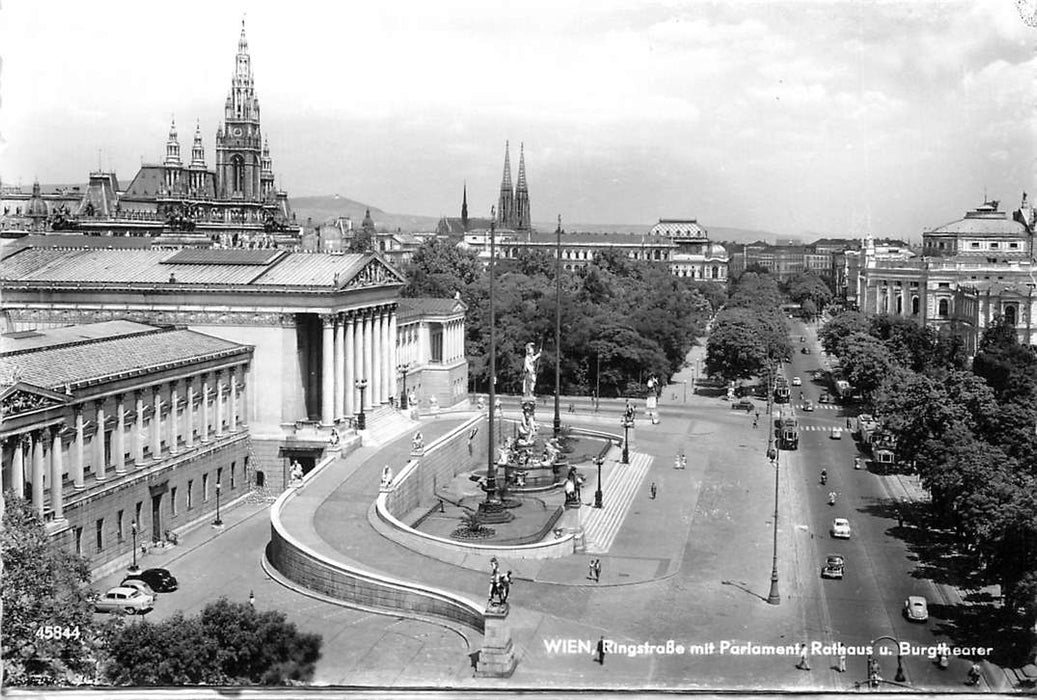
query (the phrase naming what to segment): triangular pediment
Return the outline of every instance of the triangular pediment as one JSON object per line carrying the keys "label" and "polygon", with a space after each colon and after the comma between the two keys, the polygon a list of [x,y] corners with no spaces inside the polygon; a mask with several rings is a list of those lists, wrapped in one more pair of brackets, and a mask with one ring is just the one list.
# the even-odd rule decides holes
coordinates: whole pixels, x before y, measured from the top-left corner
{"label": "triangular pediment", "polygon": [[380,258],[376,256],[369,260],[341,285],[341,289],[352,289],[385,286],[391,286],[404,285],[406,281],[403,276]]}
{"label": "triangular pediment", "polygon": [[17,415],[67,404],[71,397],[44,388],[22,382],[17,383],[6,387],[0,393],[0,416],[7,418]]}

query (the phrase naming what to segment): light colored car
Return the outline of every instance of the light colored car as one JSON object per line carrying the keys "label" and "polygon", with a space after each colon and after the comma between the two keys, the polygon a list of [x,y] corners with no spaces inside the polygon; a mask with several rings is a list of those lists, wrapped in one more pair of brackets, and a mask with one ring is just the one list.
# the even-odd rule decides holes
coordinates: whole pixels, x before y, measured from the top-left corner
{"label": "light colored car", "polygon": [[851,529],[849,521],[844,518],[834,518],[830,531],[831,537],[836,538],[849,539],[851,536]]}
{"label": "light colored car", "polygon": [[792,386],[802,386],[802,381],[800,377],[796,376],[792,378],[791,383]]}
{"label": "light colored car", "polygon": [[904,614],[907,619],[913,621],[924,622],[928,620],[927,600],[922,596],[910,596],[905,600],[904,607]]}
{"label": "light colored car", "polygon": [[802,406],[802,410],[806,412],[810,412],[814,411],[814,405],[812,401],[808,399],[803,402]]}
{"label": "light colored car", "polygon": [[120,584],[121,587],[127,587],[134,588],[155,599],[156,597],[155,591],[143,580],[132,578],[125,578]]}
{"label": "light colored car", "polygon": [[830,437],[831,439],[840,440],[842,437],[843,430],[840,426],[836,426],[831,429]]}
{"label": "light colored car", "polygon": [[136,588],[125,586],[119,586],[109,590],[94,601],[94,609],[98,612],[137,614],[142,613],[153,608],[155,598],[142,592]]}

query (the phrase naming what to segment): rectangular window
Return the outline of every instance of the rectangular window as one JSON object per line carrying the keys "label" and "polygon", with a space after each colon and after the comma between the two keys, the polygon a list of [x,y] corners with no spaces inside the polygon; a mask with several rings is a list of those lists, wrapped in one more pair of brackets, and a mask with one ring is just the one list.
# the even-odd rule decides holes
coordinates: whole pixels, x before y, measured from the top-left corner
{"label": "rectangular window", "polygon": [[119,543],[124,541],[124,510],[118,510],[117,515],[117,539]]}
{"label": "rectangular window", "polygon": [[236,462],[232,461],[230,465],[230,488],[234,490],[236,483]]}
{"label": "rectangular window", "polygon": [[203,498],[203,502],[207,502],[209,498],[209,476],[207,473],[202,475],[202,484]]}
{"label": "rectangular window", "polygon": [[970,248],[973,249],[979,249],[980,247],[980,243],[976,241],[972,241],[974,242],[970,242]]}
{"label": "rectangular window", "polygon": [[1009,244],[1009,248],[1012,249],[1017,249],[1019,248],[1019,244],[1014,242],[1010,243]]}
{"label": "rectangular window", "polygon": [[989,247],[991,248],[989,249],[999,249],[999,242],[991,242]]}
{"label": "rectangular window", "polygon": [[178,488],[174,486],[171,488],[170,495],[170,503],[171,515],[175,517],[178,513],[177,506],[177,496]]}
{"label": "rectangular window", "polygon": [[187,485],[187,509],[189,510],[193,508],[193,480],[188,480]]}
{"label": "rectangular window", "polygon": [[96,520],[96,550],[99,554],[103,549],[104,542],[103,537],[103,531],[104,519],[100,518]]}

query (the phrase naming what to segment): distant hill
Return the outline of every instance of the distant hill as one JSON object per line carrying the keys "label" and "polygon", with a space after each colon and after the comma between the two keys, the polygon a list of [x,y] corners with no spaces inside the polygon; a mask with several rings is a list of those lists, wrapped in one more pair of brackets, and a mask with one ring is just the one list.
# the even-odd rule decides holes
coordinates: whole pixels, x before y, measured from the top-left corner
{"label": "distant hill", "polygon": [[349,217],[355,226],[360,226],[367,211],[369,208],[377,229],[393,231],[397,229],[407,232],[435,231],[439,217],[388,213],[377,207],[369,205],[338,195],[326,195],[322,196],[290,197],[290,204],[296,215],[297,223],[306,224],[308,218],[313,226],[341,217]]}

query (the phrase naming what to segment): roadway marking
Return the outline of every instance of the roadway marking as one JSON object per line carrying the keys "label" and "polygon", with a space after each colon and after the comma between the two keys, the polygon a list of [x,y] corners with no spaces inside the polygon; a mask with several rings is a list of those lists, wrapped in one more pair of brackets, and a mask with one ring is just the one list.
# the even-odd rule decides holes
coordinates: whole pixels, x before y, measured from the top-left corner
{"label": "roadway marking", "polygon": [[627,514],[639,487],[654,458],[650,455],[639,453],[630,453],[630,465],[625,465],[615,462],[610,472],[608,497],[603,508],[581,507],[581,522],[584,532],[587,553],[596,554],[604,554],[608,552]]}

